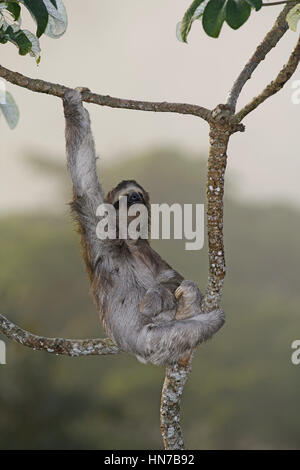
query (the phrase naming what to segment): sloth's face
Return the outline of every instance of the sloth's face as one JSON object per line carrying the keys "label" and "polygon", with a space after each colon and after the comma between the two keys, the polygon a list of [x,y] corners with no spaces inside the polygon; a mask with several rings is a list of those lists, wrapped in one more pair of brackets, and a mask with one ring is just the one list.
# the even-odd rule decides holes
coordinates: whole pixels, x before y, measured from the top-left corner
{"label": "sloth's face", "polygon": [[150,201],[149,194],[144,190],[142,186],[138,184],[135,180],[125,180],[127,181],[122,181],[106,195],[104,202],[112,204],[117,212],[120,207],[120,201],[122,197],[127,197],[127,209],[136,204],[140,204],[144,205],[147,209],[149,218],[149,225],[150,223]]}
{"label": "sloth's face", "polygon": [[[124,201],[120,202],[124,196],[127,198],[127,210],[129,211],[130,207],[138,204],[142,205],[147,209],[142,211],[138,206],[137,208],[138,216],[133,209],[133,214],[127,214],[127,221],[128,225],[137,217],[146,217],[146,221],[144,221],[147,225],[148,235],[150,234],[151,224],[151,217],[150,200],[149,195],[137,182],[133,180],[119,182],[117,186],[108,193],[104,201],[113,205],[118,215],[121,205]],[[117,227],[117,232],[119,228],[119,220],[118,218]]]}

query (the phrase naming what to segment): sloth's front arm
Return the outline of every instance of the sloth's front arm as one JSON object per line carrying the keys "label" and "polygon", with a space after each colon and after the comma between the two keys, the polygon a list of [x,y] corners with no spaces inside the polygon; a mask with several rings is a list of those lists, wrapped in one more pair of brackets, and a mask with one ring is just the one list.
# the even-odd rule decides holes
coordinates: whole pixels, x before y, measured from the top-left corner
{"label": "sloth's front arm", "polygon": [[73,200],[71,204],[72,210],[78,222],[82,239],[83,253],[90,277],[94,275],[94,273],[99,253],[103,251],[105,241],[100,240],[97,236],[96,231],[98,220],[96,214],[98,206],[104,202],[104,194],[97,174],[96,163],[96,155],[95,146],[90,124],[90,119],[88,111],[83,107],[81,94],[80,89],[67,91],[64,96],[63,101],[65,120],[66,125],[65,130],[67,162],[73,185]]}

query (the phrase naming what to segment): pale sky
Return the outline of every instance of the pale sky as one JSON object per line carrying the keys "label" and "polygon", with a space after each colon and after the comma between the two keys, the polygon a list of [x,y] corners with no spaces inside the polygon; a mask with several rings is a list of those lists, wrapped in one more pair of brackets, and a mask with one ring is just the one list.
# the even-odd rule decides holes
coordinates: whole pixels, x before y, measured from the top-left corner
{"label": "pale sky", "polygon": [[[200,23],[195,23],[190,34],[188,45],[180,43],[175,36],[176,25],[190,1],[176,0],[154,0],[148,2],[137,0],[92,0],[86,1],[64,0],[70,22],[66,34],[58,40],[42,37],[42,59],[38,68],[32,58],[19,56],[14,45],[1,45],[1,65],[29,76],[63,84],[67,86],[88,86],[93,92],[125,98],[165,101],[189,102],[211,108],[224,101],[232,83],[264,35],[270,28],[281,7],[268,7],[257,13],[253,11],[250,19],[239,31],[234,31],[225,25],[218,40],[206,36]],[[247,132],[235,134],[232,138],[229,149],[228,176],[234,176],[239,197],[265,202],[273,200],[300,205],[299,106],[291,102],[292,80],[300,80],[300,68],[291,80],[282,90],[244,120]],[[31,92],[9,84],[8,89],[14,96],[20,108],[21,118],[18,127],[12,132],[1,117],[0,124],[0,212],[55,208],[56,182],[31,170],[23,156],[30,151],[64,161],[64,125],[61,102],[56,98]],[[122,153],[129,154],[152,146],[169,145],[206,155],[208,150],[208,127],[205,122],[195,117],[111,109],[87,104],[91,114],[98,152],[105,161],[113,160]],[[246,103],[266,84],[277,75],[297,40],[297,34],[289,31],[256,72],[242,94],[240,105]]]}

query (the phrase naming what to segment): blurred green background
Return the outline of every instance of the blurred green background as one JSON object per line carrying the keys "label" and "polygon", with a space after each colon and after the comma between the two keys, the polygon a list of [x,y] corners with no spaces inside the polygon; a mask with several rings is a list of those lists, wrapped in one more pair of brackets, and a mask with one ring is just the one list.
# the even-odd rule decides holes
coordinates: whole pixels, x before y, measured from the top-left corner
{"label": "blurred green background", "polygon": [[[226,278],[223,302],[228,322],[212,341],[200,347],[193,362],[193,369],[185,389],[182,407],[182,417],[186,446],[191,449],[288,449],[300,447],[299,416],[300,367],[291,364],[291,342],[300,337],[299,246],[300,220],[298,210],[283,206],[241,205],[234,193],[234,181],[226,181],[225,236],[228,273]],[[0,366],[0,449],[162,449],[159,425],[160,394],[164,375],[163,368],[138,363],[135,357],[125,356],[74,358],[54,356],[28,349],[7,340],[7,365]],[[67,205],[71,192],[65,167],[32,156],[28,159],[37,171],[51,173],[61,182],[61,202],[65,215],[61,217],[45,214],[2,216],[0,220],[0,289],[1,313],[24,328],[41,335],[72,337],[98,337],[104,334],[99,324],[96,310],[90,297],[88,283],[78,247],[78,239]],[[188,162],[181,151],[165,148],[141,153],[119,165],[102,168],[106,191],[121,179],[135,178],[150,192],[153,202],[204,203],[205,163],[191,155]],[[207,249],[200,252],[185,251],[183,241],[160,241],[153,244],[163,257],[189,279],[195,279],[204,290],[207,276]]]}

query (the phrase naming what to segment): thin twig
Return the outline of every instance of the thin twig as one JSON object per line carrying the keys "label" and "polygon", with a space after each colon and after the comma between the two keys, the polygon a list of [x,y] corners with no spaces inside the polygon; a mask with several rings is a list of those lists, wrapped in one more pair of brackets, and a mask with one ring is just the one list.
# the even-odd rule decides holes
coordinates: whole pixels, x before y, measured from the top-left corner
{"label": "thin twig", "polygon": [[252,74],[259,64],[264,60],[266,56],[277,44],[288,29],[288,25],[286,21],[286,14],[300,1],[292,1],[286,5],[279,15],[274,25],[265,37],[241,72],[232,87],[227,100],[227,104],[231,109],[233,114],[235,112],[237,101],[242,90],[246,82],[250,79]]}
{"label": "thin twig", "polygon": [[46,352],[58,355],[65,355],[74,357],[83,356],[116,354],[121,352],[120,348],[114,344],[112,340],[108,338],[102,339],[79,339],[49,338],[35,335],[19,327],[2,315],[0,315],[0,332],[2,333],[8,338],[16,342],[35,350],[46,351]]}
{"label": "thin twig", "polygon": [[[196,116],[208,121],[210,120],[210,110],[197,105],[182,103],[156,102],[131,100],[112,97],[108,95],[100,95],[87,91],[83,92],[83,101],[109,107],[115,108],[136,110],[158,112],[166,112],[190,115]],[[11,83],[28,89],[35,92],[44,93],[62,98],[65,92],[70,89],[62,85],[44,81],[42,80],[29,78],[17,72],[11,71],[0,65],[0,76]]]}
{"label": "thin twig", "polygon": [[248,114],[256,108],[268,98],[278,92],[285,84],[289,80],[296,70],[300,60],[300,36],[298,42],[289,59],[287,63],[281,70],[275,80],[270,83],[259,95],[254,98],[244,107],[236,114],[235,118],[239,123]]}

